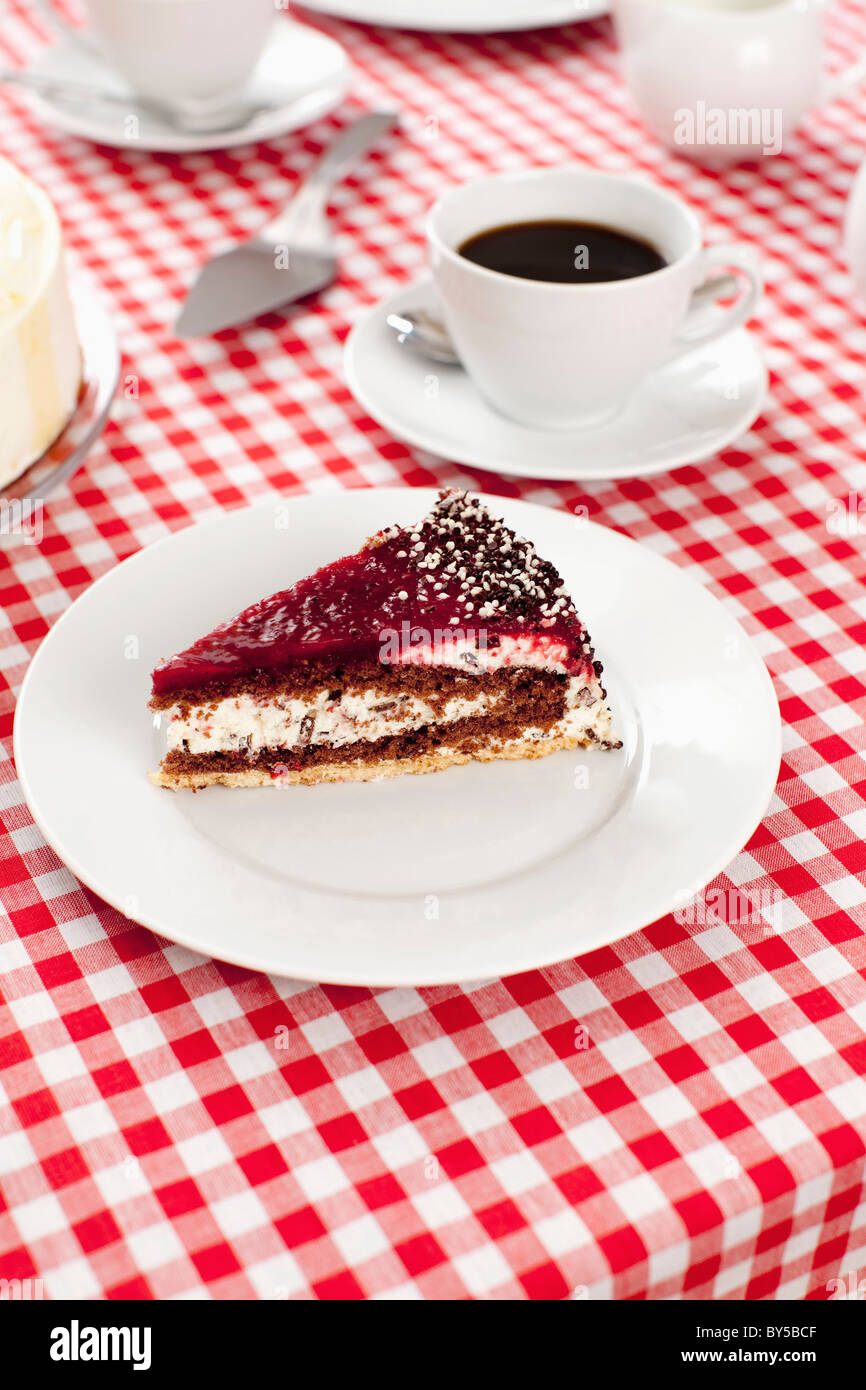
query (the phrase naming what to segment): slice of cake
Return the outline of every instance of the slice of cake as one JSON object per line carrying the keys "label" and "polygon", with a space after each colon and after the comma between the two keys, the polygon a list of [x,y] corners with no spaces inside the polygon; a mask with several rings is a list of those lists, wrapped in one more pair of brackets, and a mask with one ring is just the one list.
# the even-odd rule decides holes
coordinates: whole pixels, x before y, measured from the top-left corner
{"label": "slice of cake", "polygon": [[45,194],[6,160],[0,157],[0,487],[5,486],[39,458],[67,424],[76,406],[81,383],[81,357],[66,280],[61,229],[54,208]]}
{"label": "slice of cake", "polygon": [[288,589],[254,605],[154,670],[151,708],[165,728],[167,752],[153,782],[172,789],[374,779],[410,772],[429,772],[472,760],[532,758],[580,746],[618,747],[590,639],[554,566],[538,557],[532,545],[492,517],[480,500],[452,490],[413,528],[390,527],[371,538],[359,552],[328,565]]}

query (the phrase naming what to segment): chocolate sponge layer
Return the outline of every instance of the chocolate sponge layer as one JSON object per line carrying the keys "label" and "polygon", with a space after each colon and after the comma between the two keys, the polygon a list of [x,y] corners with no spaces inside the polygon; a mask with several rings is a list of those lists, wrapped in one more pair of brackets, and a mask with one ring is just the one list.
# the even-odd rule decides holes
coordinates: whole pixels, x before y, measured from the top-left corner
{"label": "chocolate sponge layer", "polygon": [[156,711],[179,705],[182,711],[245,695],[264,701],[277,698],[311,700],[324,689],[335,701],[347,690],[375,689],[393,695],[417,695],[435,706],[455,697],[471,698],[481,693],[510,692],[518,699],[525,690],[531,698],[552,685],[564,695],[569,677],[525,667],[511,667],[488,672],[478,672],[442,666],[412,665],[389,665],[376,662],[341,666],[313,662],[288,676],[274,676],[263,672],[222,682],[210,682],[200,687],[151,698],[150,707]]}

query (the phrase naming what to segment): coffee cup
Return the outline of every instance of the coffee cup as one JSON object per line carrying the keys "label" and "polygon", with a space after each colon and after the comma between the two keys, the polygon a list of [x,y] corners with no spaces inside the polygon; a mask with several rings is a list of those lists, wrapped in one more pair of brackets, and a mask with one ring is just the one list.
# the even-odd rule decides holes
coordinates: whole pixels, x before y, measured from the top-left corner
{"label": "coffee cup", "polygon": [[254,70],[268,40],[275,17],[275,0],[82,0],[90,23],[85,27],[67,25],[50,0],[38,0],[41,8],[54,26],[60,28],[77,46],[104,59],[127,81],[136,95],[179,107],[225,106],[238,94]]}
{"label": "coffee cup", "polygon": [[829,80],[823,73],[823,29],[828,0],[612,0],[624,79],[644,122],[660,139],[681,153],[713,168],[780,153],[808,110],[845,92],[866,79],[866,58]]}
{"label": "coffee cup", "polygon": [[[678,197],[642,179],[599,172],[581,165],[482,176],[447,193],[434,204],[427,219],[427,235],[432,271],[446,326],[465,369],[483,396],[502,414],[534,428],[576,429],[596,426],[615,416],[649,373],[740,325],[750,316],[761,294],[761,281],[748,252],[730,247],[702,248],[700,227],[694,213]],[[624,278],[571,283],[528,278],[480,264],[469,258],[470,243],[489,230],[554,222],[579,223],[601,231],[637,241],[657,254],[658,268]],[[742,290],[734,303],[722,307],[716,299],[729,297],[739,284]],[[578,257],[588,251],[583,245],[574,247]]]}

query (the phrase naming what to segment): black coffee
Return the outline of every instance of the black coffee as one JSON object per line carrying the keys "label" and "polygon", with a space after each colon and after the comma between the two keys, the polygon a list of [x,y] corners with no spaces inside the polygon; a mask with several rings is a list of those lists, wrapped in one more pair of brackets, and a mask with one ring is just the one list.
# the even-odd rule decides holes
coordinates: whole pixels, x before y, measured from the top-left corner
{"label": "black coffee", "polygon": [[544,220],[516,223],[495,227],[471,237],[458,248],[461,255],[482,267],[508,275],[531,280],[571,284],[609,282],[645,275],[664,267],[667,262],[652,245],[642,239],[607,226],[579,221]]}

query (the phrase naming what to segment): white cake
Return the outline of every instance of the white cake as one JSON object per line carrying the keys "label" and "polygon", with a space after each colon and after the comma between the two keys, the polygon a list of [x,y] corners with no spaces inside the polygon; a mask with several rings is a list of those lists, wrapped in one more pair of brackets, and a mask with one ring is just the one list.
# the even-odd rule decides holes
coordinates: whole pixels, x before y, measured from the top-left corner
{"label": "white cake", "polygon": [[6,485],[41,455],[63,429],[75,409],[81,382],[81,357],[65,273],[62,234],[57,215],[48,197],[9,162],[0,157],[0,487]]}

